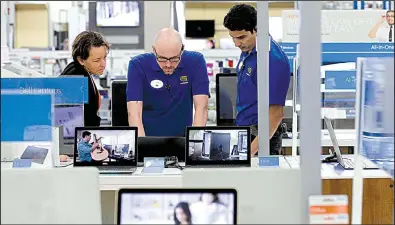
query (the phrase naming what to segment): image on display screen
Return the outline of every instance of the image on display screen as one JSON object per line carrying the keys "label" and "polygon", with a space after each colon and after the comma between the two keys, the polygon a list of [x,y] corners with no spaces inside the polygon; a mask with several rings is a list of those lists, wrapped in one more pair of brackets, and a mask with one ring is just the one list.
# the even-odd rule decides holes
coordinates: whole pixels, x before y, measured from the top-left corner
{"label": "image on display screen", "polygon": [[76,162],[88,165],[128,165],[130,162],[135,160],[135,152],[136,132],[133,130],[106,130],[78,130],[77,135],[76,148],[75,152]]}
{"label": "image on display screen", "polygon": [[189,138],[188,142],[189,148],[188,153],[189,160],[194,161],[216,161],[239,160],[247,160],[248,148],[248,134],[246,130],[208,130],[189,130]]}
{"label": "image on display screen", "polygon": [[122,193],[121,198],[119,217],[119,223],[122,224],[235,224],[234,217],[234,213],[235,196],[231,193],[175,193]]}
{"label": "image on display screen", "polygon": [[102,27],[135,27],[140,25],[140,10],[138,1],[97,1],[96,10],[96,20],[97,26]]}
{"label": "image on display screen", "polygon": [[74,139],[75,126],[76,127],[80,127],[84,126],[83,105],[55,105],[54,114],[55,126],[63,126],[63,135],[66,142],[70,141],[71,142],[71,144]]}

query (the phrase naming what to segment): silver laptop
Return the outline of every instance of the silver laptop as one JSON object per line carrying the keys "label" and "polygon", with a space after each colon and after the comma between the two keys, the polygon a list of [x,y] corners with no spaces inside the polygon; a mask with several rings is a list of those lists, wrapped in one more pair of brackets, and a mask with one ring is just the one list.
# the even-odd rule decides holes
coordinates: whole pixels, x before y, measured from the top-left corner
{"label": "silver laptop", "polygon": [[[326,124],[333,146],[334,150],[333,156],[337,159],[338,163],[346,170],[353,170],[355,166],[354,162],[354,158],[343,158],[340,149],[336,136],[335,132],[332,125],[331,121],[328,117],[324,117],[324,120]],[[362,168],[365,169],[378,169],[378,168],[374,163],[369,160],[363,157],[362,162]]]}
{"label": "silver laptop", "polygon": [[74,155],[73,162],[75,167],[86,166],[94,166],[98,168],[101,173],[132,173],[136,171],[137,163],[136,151],[137,147],[137,127],[75,127]]}
{"label": "silver laptop", "polygon": [[187,127],[186,132],[186,158],[185,162],[186,168],[191,167],[251,167],[250,127],[238,127],[218,126],[216,127]]}
{"label": "silver laptop", "polygon": [[232,188],[236,189],[238,196],[238,202],[237,206],[238,218],[237,224],[301,224],[301,197],[299,193],[301,193],[301,174],[299,169],[263,168],[200,168],[198,169],[187,169],[183,171],[182,185],[186,188]]}
{"label": "silver laptop", "polygon": [[117,224],[236,224],[237,218],[237,192],[233,189],[206,188],[192,189],[134,189],[122,189],[118,191],[118,203]]}

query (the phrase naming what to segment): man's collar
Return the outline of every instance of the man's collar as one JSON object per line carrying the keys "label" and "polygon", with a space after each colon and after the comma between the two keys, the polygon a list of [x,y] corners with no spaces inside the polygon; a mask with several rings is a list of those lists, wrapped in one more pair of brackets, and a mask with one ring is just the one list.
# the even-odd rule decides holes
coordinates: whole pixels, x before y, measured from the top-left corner
{"label": "man's collar", "polygon": [[[158,62],[157,61],[154,53],[151,53],[153,58],[154,58],[154,63],[152,65],[152,69],[155,71],[162,71],[162,70],[158,64]],[[182,68],[184,67],[184,63],[182,62],[184,62],[183,57],[185,51],[184,51],[181,56],[181,59],[176,69],[177,70],[178,68]]]}

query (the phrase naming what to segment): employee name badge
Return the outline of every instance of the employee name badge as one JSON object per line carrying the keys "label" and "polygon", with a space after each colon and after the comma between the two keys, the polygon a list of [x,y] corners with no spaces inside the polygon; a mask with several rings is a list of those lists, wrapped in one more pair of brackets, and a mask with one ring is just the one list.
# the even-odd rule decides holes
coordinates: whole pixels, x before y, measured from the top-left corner
{"label": "employee name badge", "polygon": [[154,88],[158,89],[163,87],[163,82],[160,80],[152,80],[150,83],[150,85]]}
{"label": "employee name badge", "polygon": [[348,201],[348,195],[315,195],[309,197],[309,218],[310,224],[349,224]]}

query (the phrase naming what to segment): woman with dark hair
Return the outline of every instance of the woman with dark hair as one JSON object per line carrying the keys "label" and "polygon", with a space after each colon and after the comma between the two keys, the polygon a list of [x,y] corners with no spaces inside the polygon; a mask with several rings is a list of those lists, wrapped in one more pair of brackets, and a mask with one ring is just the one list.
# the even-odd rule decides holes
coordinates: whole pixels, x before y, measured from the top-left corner
{"label": "woman with dark hair", "polygon": [[190,208],[193,216],[193,224],[228,224],[229,222],[228,217],[229,219],[229,212],[227,206],[221,202],[217,193],[203,193],[200,197],[198,202],[193,203]]}
{"label": "woman with dark hair", "polygon": [[61,76],[66,75],[71,75],[88,77],[88,103],[84,105],[84,126],[100,126],[101,119],[98,115],[98,111],[101,103],[101,97],[92,77],[92,75],[102,75],[106,67],[106,60],[109,49],[109,45],[108,43],[101,34],[93,31],[82,31],[75,39],[72,45],[72,54],[73,60],[64,70],[61,74]]}
{"label": "woman with dark hair", "polygon": [[192,224],[192,217],[191,212],[189,208],[189,204],[186,202],[181,202],[177,204],[174,210],[174,221],[176,225],[180,225],[187,224],[189,225]]}

